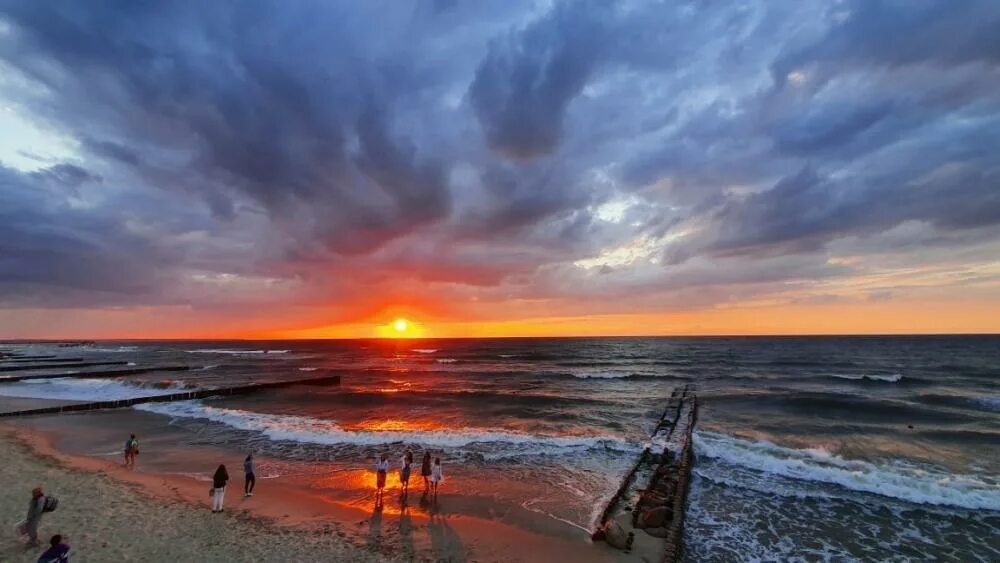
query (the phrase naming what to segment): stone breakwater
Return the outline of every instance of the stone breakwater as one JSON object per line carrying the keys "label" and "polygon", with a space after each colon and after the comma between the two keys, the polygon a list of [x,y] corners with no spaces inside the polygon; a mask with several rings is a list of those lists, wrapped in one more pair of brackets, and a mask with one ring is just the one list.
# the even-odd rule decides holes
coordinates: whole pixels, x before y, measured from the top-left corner
{"label": "stone breakwater", "polygon": [[689,387],[673,390],[662,415],[651,433],[650,442],[600,515],[592,538],[646,560],[679,561],[683,552],[682,546],[684,511],[692,463],[692,432],[696,423],[697,399]]}

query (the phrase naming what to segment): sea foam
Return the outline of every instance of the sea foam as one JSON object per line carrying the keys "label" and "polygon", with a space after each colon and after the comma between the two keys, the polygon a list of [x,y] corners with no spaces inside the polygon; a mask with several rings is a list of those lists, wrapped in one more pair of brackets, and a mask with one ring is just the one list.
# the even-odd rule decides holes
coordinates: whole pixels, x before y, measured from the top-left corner
{"label": "sea foam", "polygon": [[847,459],[820,448],[798,449],[780,446],[767,441],[750,441],[712,432],[696,432],[694,437],[697,454],[733,465],[793,479],[834,484],[851,490],[880,495],[914,503],[1000,511],[1000,486],[973,475],[955,475],[938,468],[903,463],[879,464],[857,459]]}
{"label": "sea foam", "polygon": [[205,419],[241,430],[258,432],[275,441],[289,441],[327,445],[378,445],[396,443],[411,443],[437,447],[459,447],[484,443],[521,446],[543,446],[543,449],[532,448],[532,453],[557,453],[561,449],[601,448],[633,451],[637,445],[613,436],[546,436],[515,432],[506,432],[475,428],[460,428],[435,431],[365,431],[345,430],[334,421],[302,416],[257,413],[245,410],[213,407],[198,401],[182,401],[170,403],[152,403],[137,405],[135,409],[179,418]]}
{"label": "sea foam", "polygon": [[895,372],[895,374],[885,375],[855,374],[831,374],[832,377],[851,380],[869,380],[874,381],[889,382],[893,383],[898,382],[904,377],[900,374]]}
{"label": "sea foam", "polygon": [[127,399],[176,393],[177,388],[158,388],[132,385],[111,379],[55,378],[6,383],[0,387],[0,395],[9,397],[82,401],[98,401]]}

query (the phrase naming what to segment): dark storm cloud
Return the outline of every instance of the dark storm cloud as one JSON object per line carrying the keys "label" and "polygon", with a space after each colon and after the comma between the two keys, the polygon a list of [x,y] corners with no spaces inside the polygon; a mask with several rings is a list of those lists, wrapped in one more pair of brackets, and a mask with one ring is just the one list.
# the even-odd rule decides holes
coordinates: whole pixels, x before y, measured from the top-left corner
{"label": "dark storm cloud", "polygon": [[580,92],[597,65],[607,42],[607,19],[611,12],[609,2],[558,3],[551,13],[523,30],[493,40],[486,56],[480,64],[469,90],[470,99],[491,147],[499,152],[517,158],[532,158],[550,153],[558,143],[567,106]]}
{"label": "dark storm cloud", "polygon": [[[679,302],[660,293],[745,284],[748,293],[785,280],[850,276],[852,271],[826,264],[836,242],[877,237],[902,225],[921,224],[921,240],[935,245],[990,244],[999,225],[1000,4],[986,1],[800,3],[614,2],[433,2],[408,3],[6,2],[0,6],[0,61],[19,78],[0,83],[0,97],[50,130],[74,141],[79,154],[31,172],[3,169],[0,279],[7,295],[44,295],[52,287],[103,293],[93,303],[157,302],[186,280],[238,275],[241,283],[274,278],[308,285],[303,299],[336,291],[346,301],[398,276],[508,295],[657,295],[657,302]],[[902,253],[901,263],[920,263],[921,248],[884,236],[877,251]],[[573,263],[607,255],[615,260],[588,270]]]}
{"label": "dark storm cloud", "polygon": [[55,178],[62,182],[69,181],[75,184],[95,176],[80,167],[58,165],[27,175],[0,166],[0,296],[0,303],[7,305],[27,302],[57,304],[71,303],[82,291],[116,296],[109,301],[121,301],[121,295],[136,295],[156,289],[156,262],[166,256],[147,240],[128,231],[119,217],[99,215],[58,202],[36,187],[38,182]]}
{"label": "dark storm cloud", "polygon": [[892,67],[915,64],[954,65],[979,61],[994,64],[1000,63],[1000,35],[995,31],[1000,24],[1000,12],[993,0],[959,0],[952,2],[923,0],[912,2],[893,0],[857,0],[834,8],[838,22],[819,38],[801,47],[788,49],[772,65],[777,79],[783,82],[788,73],[811,64],[816,64],[828,72],[859,65]]}

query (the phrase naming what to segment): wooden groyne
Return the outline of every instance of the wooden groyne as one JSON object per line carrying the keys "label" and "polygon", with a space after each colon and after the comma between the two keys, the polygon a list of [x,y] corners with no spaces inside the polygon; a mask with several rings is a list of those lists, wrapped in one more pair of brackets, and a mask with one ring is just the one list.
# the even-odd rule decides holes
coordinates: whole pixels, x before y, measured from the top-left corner
{"label": "wooden groyne", "polygon": [[602,540],[613,546],[635,554],[637,560],[672,562],[681,560],[683,552],[683,520],[693,458],[692,434],[697,416],[697,397],[688,386],[673,391],[662,414],[652,432],[650,445],[644,449],[638,460],[607,504],[595,523],[596,529],[592,537],[595,541]]}
{"label": "wooden groyne", "polygon": [[281,381],[251,384],[224,388],[183,391],[169,394],[108,401],[103,401],[47,407],[0,413],[0,417],[9,417],[52,414],[130,407],[139,404],[157,402],[166,402],[201,399],[210,397],[214,397],[247,394],[263,390],[302,385],[332,385],[339,384],[341,380],[340,374]]}
{"label": "wooden groyne", "polygon": [[156,372],[168,372],[187,371],[193,369],[191,366],[183,365],[176,366],[159,366],[139,367],[126,369],[91,372],[58,373],[52,374],[37,374],[6,376],[0,376],[0,384],[7,383],[30,380],[66,378],[112,378]]}
{"label": "wooden groyne", "polygon": [[0,358],[0,363],[35,363],[44,364],[56,362],[83,362],[84,358],[75,358],[57,357],[51,356],[53,357],[35,358],[12,358],[4,359]]}
{"label": "wooden groyne", "polygon": [[66,368],[91,367],[114,365],[126,365],[128,362],[124,360],[120,361],[83,362],[50,363],[43,365],[10,365],[0,366],[0,372],[24,371],[31,370],[47,369]]}
{"label": "wooden groyne", "polygon": [[690,485],[691,471],[693,464],[693,440],[692,435],[697,419],[698,402],[694,396],[688,415],[686,434],[677,464],[677,482],[674,495],[672,509],[674,517],[669,528],[663,560],[664,563],[672,563],[681,561],[683,556],[683,532],[686,500]]}

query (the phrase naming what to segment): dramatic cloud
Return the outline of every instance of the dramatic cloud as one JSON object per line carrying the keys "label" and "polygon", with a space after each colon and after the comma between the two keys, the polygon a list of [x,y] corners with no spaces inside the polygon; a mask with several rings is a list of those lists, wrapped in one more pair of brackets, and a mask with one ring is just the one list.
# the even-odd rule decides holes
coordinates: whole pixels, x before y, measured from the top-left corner
{"label": "dramatic cloud", "polygon": [[[0,309],[165,307],[236,313],[250,306],[304,325],[363,319],[396,306],[446,319],[492,319],[704,309],[757,302],[801,304],[843,299],[876,304],[955,286],[958,273],[994,301],[1000,298],[1000,57],[1000,5],[990,1],[694,2],[346,2],[238,3],[35,2],[17,0],[0,4]],[[0,321],[0,335],[16,331]]]}

